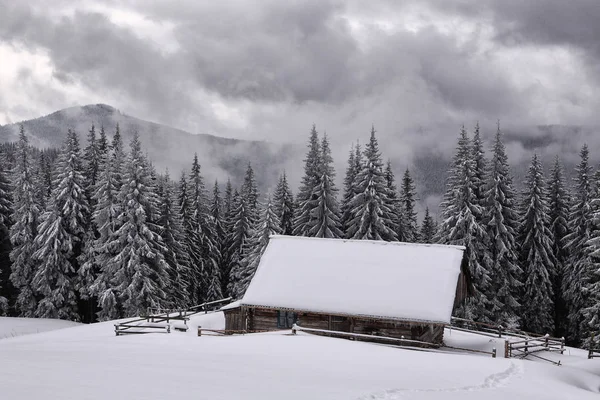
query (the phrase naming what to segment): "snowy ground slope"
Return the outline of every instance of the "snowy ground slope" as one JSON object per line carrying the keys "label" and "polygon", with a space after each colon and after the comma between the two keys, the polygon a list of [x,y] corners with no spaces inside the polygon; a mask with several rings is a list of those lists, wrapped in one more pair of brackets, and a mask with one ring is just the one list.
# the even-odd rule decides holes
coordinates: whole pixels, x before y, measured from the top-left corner
{"label": "snowy ground slope", "polygon": [[[345,400],[358,399],[491,399],[597,399],[600,386],[599,366],[600,360],[587,360],[577,354],[571,355],[574,362],[561,367],[541,363],[471,355],[436,353],[398,349],[387,346],[314,336],[302,333],[294,336],[284,332],[222,337],[208,336],[196,337],[196,327],[223,328],[222,313],[195,316],[189,324],[191,329],[185,333],[114,336],[113,322],[102,323],[8,339],[0,341],[0,389],[2,399],[143,399],[148,400],[181,397],[216,400],[225,399]],[[452,331],[452,340],[463,347],[471,344],[483,346],[479,337]]]}
{"label": "snowy ground slope", "polygon": [[78,323],[69,321],[53,319],[43,319],[3,317],[0,317],[0,339],[9,338],[23,335],[43,332],[66,328],[81,325]]}

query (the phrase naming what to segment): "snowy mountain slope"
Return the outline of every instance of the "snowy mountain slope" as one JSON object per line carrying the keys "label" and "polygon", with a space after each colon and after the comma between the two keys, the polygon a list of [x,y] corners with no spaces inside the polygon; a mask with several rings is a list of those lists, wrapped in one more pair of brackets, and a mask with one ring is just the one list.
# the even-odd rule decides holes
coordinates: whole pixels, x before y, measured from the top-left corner
{"label": "snowy mountain slope", "polygon": [[[591,372],[568,365],[561,367],[533,362],[469,355],[434,353],[399,349],[380,345],[314,336],[300,333],[294,336],[286,332],[223,337],[207,336],[197,337],[195,328],[183,333],[114,336],[113,321],[4,340],[0,341],[0,386],[3,399],[125,399],[142,398],[150,400],[176,397],[217,400],[232,399],[277,399],[296,400],[319,399],[337,400],[362,399],[512,399],[597,399],[600,386],[600,370],[591,368]],[[189,325],[218,327],[224,323],[218,313],[198,316]],[[581,363],[598,367],[600,361],[578,358]],[[474,339],[468,334],[456,339],[463,345]]]}
{"label": "snowy mountain slope", "polygon": [[16,318],[10,317],[0,317],[0,339],[9,338],[23,335],[51,331],[81,325],[78,323],[70,321],[51,319]]}
{"label": "snowy mountain slope", "polygon": [[[274,182],[283,168],[284,163],[296,149],[289,145],[277,145],[272,143],[224,138],[207,134],[193,134],[179,129],[143,120],[127,115],[108,105],[102,104],[95,104],[61,110],[46,116],[22,122],[32,145],[42,148],[49,147],[61,147],[69,129],[74,129],[79,135],[84,147],[88,130],[94,123],[97,133],[103,125],[110,139],[114,133],[118,122],[124,142],[128,145],[135,131],[139,132],[144,150],[160,172],[169,167],[172,178],[177,179],[181,170],[190,168],[194,153],[198,153],[205,177],[207,182],[212,183],[217,178],[224,183],[227,176],[231,176],[233,185],[241,183],[248,162],[252,163],[262,189]],[[20,123],[0,126],[0,141],[17,141]]]}

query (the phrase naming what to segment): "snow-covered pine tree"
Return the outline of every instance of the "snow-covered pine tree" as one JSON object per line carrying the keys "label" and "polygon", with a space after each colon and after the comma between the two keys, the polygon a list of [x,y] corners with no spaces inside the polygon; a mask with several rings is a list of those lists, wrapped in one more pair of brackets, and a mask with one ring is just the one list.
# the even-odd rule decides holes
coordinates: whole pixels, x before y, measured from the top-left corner
{"label": "snow-covered pine tree", "polygon": [[207,300],[212,301],[224,298],[223,297],[222,271],[225,269],[224,264],[226,263],[225,248],[226,242],[224,216],[223,214],[224,208],[221,197],[218,181],[215,180],[215,183],[213,187],[213,194],[210,209],[210,214],[214,228],[214,242],[218,253],[217,268],[213,272],[209,278],[209,282],[207,290]]}
{"label": "snow-covered pine tree", "polygon": [[37,306],[37,300],[32,285],[32,281],[35,270],[35,264],[32,258],[34,247],[34,240],[37,235],[41,211],[37,196],[33,173],[33,168],[30,163],[31,157],[31,151],[22,125],[21,124],[19,138],[17,146],[16,161],[12,184],[14,189],[13,196],[15,207],[13,215],[13,224],[10,229],[10,238],[13,246],[10,256],[12,262],[10,280],[19,293],[16,302],[16,308],[22,317],[34,317]]}
{"label": "snow-covered pine tree", "polygon": [[436,234],[436,226],[435,222],[431,216],[429,211],[429,207],[426,207],[424,218],[421,227],[420,231],[419,238],[420,243],[424,243],[429,244],[434,243],[434,239]]}
{"label": "snow-covered pine tree", "polygon": [[178,208],[183,227],[184,237],[184,243],[190,263],[190,275],[188,285],[188,289],[191,303],[195,305],[200,303],[201,298],[199,285],[201,258],[201,251],[199,245],[198,231],[196,229],[196,224],[192,207],[192,201],[190,197],[190,191],[185,171],[182,171],[179,182],[177,196]]}
{"label": "snow-covered pine tree", "polygon": [[487,169],[483,145],[483,140],[481,139],[479,123],[477,122],[475,127],[472,146],[474,165],[474,176],[475,186],[474,193],[476,198],[479,199],[481,205],[485,204],[485,199],[486,173]]}
{"label": "snow-covered pine tree", "polygon": [[591,217],[589,238],[584,245],[580,259],[582,266],[581,276],[582,282],[582,307],[580,311],[580,335],[583,347],[597,346],[600,342],[600,249],[600,170],[597,170],[594,176],[594,190],[590,201]]}
{"label": "snow-covered pine tree", "polygon": [[12,198],[12,189],[8,178],[7,167],[7,161],[3,152],[0,155],[0,315],[4,315],[8,312],[9,300],[14,297],[14,289],[9,279],[11,268],[10,254],[12,249],[10,237],[10,228],[12,224],[13,205]]}
{"label": "snow-covered pine tree", "polygon": [[566,335],[567,322],[567,310],[563,293],[563,275],[568,259],[565,249],[565,238],[568,233],[569,205],[569,194],[565,185],[563,167],[558,155],[550,174],[549,189],[549,205],[550,229],[552,234],[553,254],[555,259],[556,265],[553,284],[554,300],[555,337],[562,337]]}
{"label": "snow-covered pine tree", "polygon": [[564,238],[565,246],[569,259],[564,269],[563,284],[563,291],[568,311],[568,325],[567,334],[569,339],[575,343],[579,343],[581,339],[581,311],[584,307],[583,286],[583,274],[586,269],[586,263],[589,259],[584,256],[584,245],[590,238],[592,215],[590,204],[592,191],[591,182],[592,169],[589,163],[589,152],[588,147],[585,143],[580,152],[581,162],[576,166],[575,186],[573,190],[573,202],[569,216],[569,234]]}
{"label": "snow-covered pine tree", "polygon": [[[522,270],[519,265],[517,245],[515,239],[519,226],[519,216],[516,210],[516,197],[505,147],[502,138],[502,134],[499,123],[492,148],[492,158],[487,167],[483,206],[483,220],[489,240],[488,252],[490,256],[489,271],[490,284],[486,295],[489,300],[489,310],[492,321],[510,326],[515,325],[518,321],[520,303],[518,299],[522,283]],[[477,189],[478,180],[474,179],[474,188]],[[478,149],[475,154],[479,153]]]}
{"label": "snow-covered pine tree", "polygon": [[236,192],[234,194],[231,223],[228,254],[229,254],[229,281],[227,291],[232,297],[235,293],[239,293],[238,288],[242,267],[240,262],[245,257],[247,248],[247,243],[252,233],[251,229],[255,220],[252,219],[249,212],[246,197]]}
{"label": "snow-covered pine tree", "polygon": [[130,149],[124,168],[123,185],[119,195],[122,210],[118,222],[119,226],[108,246],[119,249],[111,261],[116,271],[115,281],[116,285],[113,289],[118,295],[125,316],[133,316],[145,312],[148,307],[167,307],[171,304],[167,296],[167,291],[170,285],[169,267],[164,257],[166,249],[158,232],[158,227],[151,222],[156,219],[157,205],[156,193],[154,193],[148,164],[142,152],[139,136],[136,132],[131,142]]}
{"label": "snow-covered pine tree", "polygon": [[219,265],[220,253],[215,240],[216,236],[214,222],[210,214],[210,208],[208,195],[200,169],[197,154],[195,154],[190,175],[189,183],[191,206],[195,228],[197,235],[200,253],[200,263],[197,267],[196,273],[198,273],[198,297],[201,302],[208,301],[208,294],[209,287],[214,280],[218,278],[220,274]]}
{"label": "snow-covered pine tree", "polygon": [[487,308],[489,300],[486,296],[490,282],[488,266],[489,262],[489,256],[486,251],[488,238],[484,229],[479,222],[482,209],[478,204],[474,194],[475,186],[474,171],[475,169],[471,144],[466,131],[463,126],[460,133],[456,153],[453,159],[447,183],[447,189],[440,207],[442,211],[442,221],[438,229],[436,241],[441,244],[462,245],[466,247],[465,255],[468,261],[474,288],[474,295],[468,299],[455,311],[456,315],[483,321],[489,321]]}
{"label": "snow-covered pine tree", "polygon": [[350,204],[351,210],[351,217],[348,228],[348,237],[356,239],[361,239],[393,241],[397,239],[393,224],[393,214],[382,162],[374,127],[372,127],[370,141],[365,147],[364,153],[365,163],[356,177],[356,193]]}
{"label": "snow-covered pine tree", "polygon": [[33,287],[40,299],[35,313],[36,317],[79,320],[77,301],[76,280],[79,264],[78,257],[81,255],[89,210],[84,184],[83,167],[77,134],[70,129],[65,144],[61,152],[58,163],[55,187],[48,207],[42,218],[34,245],[35,249],[32,258],[36,261],[37,266],[33,280]]}
{"label": "snow-covered pine tree", "polygon": [[349,154],[348,163],[344,180],[344,188],[343,195],[340,207],[341,216],[340,221],[342,229],[344,233],[344,237],[346,238],[347,226],[351,216],[350,213],[350,203],[354,196],[354,185],[357,172],[355,157],[356,151],[354,145],[352,145]]}
{"label": "snow-covered pine tree", "polygon": [[99,272],[99,269],[96,264],[94,247],[96,238],[99,236],[97,228],[93,222],[93,214],[95,211],[97,203],[94,196],[99,178],[102,160],[102,156],[99,146],[100,144],[96,137],[95,127],[93,124],[88,132],[87,145],[84,149],[84,186],[90,210],[88,214],[88,220],[86,224],[86,231],[83,241],[83,250],[79,260],[81,267],[78,272],[80,280],[76,285],[82,299],[79,305],[80,312],[83,322],[93,322],[95,319],[97,301],[91,290]]}
{"label": "snow-covered pine tree", "polygon": [[321,174],[320,173],[321,169],[320,165],[322,157],[322,153],[318,135],[315,124],[313,125],[310,134],[307,155],[305,159],[304,174],[302,178],[298,194],[296,200],[298,204],[295,215],[294,222],[294,235],[299,236],[309,236],[311,213],[312,210],[310,201],[314,195],[315,189],[319,186]]}
{"label": "snow-covered pine tree", "polygon": [[97,143],[97,147],[100,160],[104,155],[108,154],[109,149],[109,145],[105,130],[103,125],[102,124],[100,131],[100,136],[98,139]]}
{"label": "snow-covered pine tree", "polygon": [[399,241],[404,241],[404,232],[403,219],[404,219],[402,203],[399,198],[399,194],[395,182],[395,177],[390,160],[388,160],[384,174],[385,174],[386,184],[388,191],[391,212],[391,219],[393,227]]}
{"label": "snow-covered pine tree", "polygon": [[78,289],[82,297],[97,297],[97,305],[100,310],[96,315],[100,321],[115,319],[123,315],[121,306],[119,302],[119,294],[114,290],[118,285],[116,281],[117,268],[110,260],[120,251],[120,243],[110,243],[119,227],[119,218],[122,208],[120,201],[120,191],[122,184],[123,165],[125,156],[121,145],[118,144],[105,153],[100,153],[99,175],[95,187],[93,198],[96,205],[92,217],[92,222],[98,236],[86,250],[85,260],[79,271],[80,286]]}
{"label": "snow-covered pine tree", "polygon": [[268,244],[270,235],[281,233],[279,219],[275,212],[272,200],[269,194],[267,200],[262,210],[260,218],[252,231],[252,236],[249,240],[249,248],[250,250],[240,262],[240,267],[238,270],[238,275],[235,280],[237,284],[233,287],[231,295],[235,298],[241,298],[247,290],[251,280],[255,273],[261,258]]}
{"label": "snow-covered pine tree", "polygon": [[337,189],[335,185],[335,171],[333,165],[333,160],[326,133],[324,133],[321,145],[321,158],[319,164],[319,184],[313,188],[313,193],[307,203],[307,208],[310,212],[306,234],[311,237],[328,238],[339,238],[343,237],[343,233],[340,228],[339,205],[337,199]]}
{"label": "snow-covered pine tree", "polygon": [[178,211],[172,183],[170,179],[168,171],[166,171],[165,175],[159,178],[158,185],[159,211],[158,225],[160,226],[160,232],[166,251],[164,254],[165,260],[169,266],[170,280],[171,284],[167,291],[169,295],[171,303],[178,308],[185,308],[191,306],[188,286],[191,272],[189,258],[185,248],[184,231],[179,212]]}
{"label": "snow-covered pine tree", "polygon": [[400,200],[402,208],[401,214],[402,220],[401,224],[402,226],[402,241],[407,242],[418,242],[418,234],[417,213],[415,209],[417,197],[416,187],[407,167],[403,176],[400,194]]}
{"label": "snow-covered pine tree", "polygon": [[525,275],[522,302],[525,306],[522,311],[522,323],[525,330],[541,334],[550,333],[554,330],[553,309],[553,300],[552,275],[555,265],[552,249],[551,233],[549,227],[549,210],[542,166],[538,159],[534,154],[525,183],[525,190],[521,206],[523,216],[519,230],[519,249],[521,265]]}
{"label": "snow-covered pine tree", "polygon": [[32,171],[32,181],[35,187],[36,197],[36,201],[41,209],[41,210],[45,210],[49,201],[53,188],[53,172],[51,163],[45,151],[41,151],[37,160],[37,164],[34,171]]}
{"label": "snow-covered pine tree", "polygon": [[233,227],[233,207],[234,209],[233,189],[230,178],[228,178],[225,188],[225,192],[223,200],[223,206],[222,225],[224,232],[223,242],[221,245],[221,291],[224,296],[228,294],[228,288],[230,274],[231,260],[232,256],[229,251],[231,246],[232,233]]}
{"label": "snow-covered pine tree", "polygon": [[284,171],[280,177],[273,196],[273,208],[280,221],[280,230],[283,235],[293,235],[294,202],[293,195],[287,180],[286,172]]}

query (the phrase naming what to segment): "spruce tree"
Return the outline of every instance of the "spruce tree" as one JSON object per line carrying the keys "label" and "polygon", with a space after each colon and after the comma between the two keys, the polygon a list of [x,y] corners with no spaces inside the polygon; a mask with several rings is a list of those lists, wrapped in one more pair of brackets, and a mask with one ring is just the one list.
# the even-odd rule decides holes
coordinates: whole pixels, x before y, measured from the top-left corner
{"label": "spruce tree", "polygon": [[374,127],[371,131],[370,142],[366,145],[364,153],[365,163],[356,177],[356,193],[350,204],[351,210],[351,217],[347,233],[349,237],[356,239],[380,240],[393,241],[397,239],[393,223],[393,213],[382,162]]}
{"label": "spruce tree", "polygon": [[201,302],[208,301],[208,291],[212,281],[218,278],[220,274],[219,265],[220,253],[215,240],[216,236],[214,222],[210,215],[210,209],[207,191],[200,170],[200,166],[196,153],[192,166],[189,183],[191,204],[190,204],[193,214],[193,220],[197,234],[200,253],[200,263],[197,267],[198,282],[197,297]]}
{"label": "spruce tree", "polygon": [[141,315],[149,308],[163,308],[172,305],[167,297],[167,291],[170,285],[169,266],[164,257],[166,250],[156,225],[152,223],[157,214],[157,198],[154,192],[148,163],[143,154],[138,134],[136,132],[130,145],[130,152],[126,160],[123,177],[123,185],[119,196],[122,209],[118,222],[119,227],[108,246],[118,248],[116,255],[110,260],[116,271],[114,290],[118,295],[125,316]]}
{"label": "spruce tree", "polygon": [[237,275],[234,280],[235,284],[232,288],[231,295],[235,298],[242,298],[249,285],[251,280],[255,273],[261,258],[268,244],[271,235],[281,233],[280,226],[280,222],[274,210],[273,204],[269,195],[267,201],[263,208],[260,218],[252,232],[252,236],[249,240],[249,246],[250,250],[240,262],[240,267],[236,270]]}
{"label": "spruce tree", "polygon": [[214,228],[214,240],[218,256],[217,267],[213,272],[209,278],[207,293],[207,300],[210,301],[221,299],[223,298],[222,272],[225,268],[224,266],[226,259],[224,255],[225,251],[225,226],[223,213],[224,209],[222,202],[219,185],[216,180],[213,189],[213,194],[210,209],[210,213]]}
{"label": "spruce tree", "polygon": [[[492,321],[506,325],[515,325],[518,321],[520,304],[518,298],[522,285],[521,281],[522,271],[518,262],[518,253],[515,239],[519,226],[519,218],[516,208],[516,197],[507,156],[500,129],[499,124],[492,148],[492,158],[488,164],[486,181],[485,185],[483,219],[490,242],[488,248],[490,257],[489,272],[490,282],[486,295],[490,301],[489,310]],[[478,180],[474,179],[474,188],[477,189]]]}
{"label": "spruce tree", "polygon": [[312,207],[311,199],[312,201],[315,194],[315,189],[320,185],[322,152],[317,131],[314,124],[310,133],[307,155],[305,159],[304,174],[302,178],[298,194],[295,198],[298,204],[294,221],[294,235],[299,236],[309,236]]}
{"label": "spruce tree", "polygon": [[340,223],[345,237],[347,237],[348,224],[351,217],[350,210],[351,212],[350,204],[355,194],[355,178],[360,168],[357,169],[356,154],[360,155],[360,148],[357,152],[358,144],[356,148],[352,146],[349,153],[348,163],[344,180],[344,192],[340,208],[341,216]]}
{"label": "spruce tree", "polygon": [[334,182],[335,174],[331,152],[326,134],[324,134],[321,144],[321,156],[319,164],[319,184],[313,188],[313,192],[310,199],[307,203],[307,207],[310,211],[309,219],[307,225],[307,235],[311,237],[328,238],[340,238],[344,235],[340,228],[339,206],[337,199],[337,189]]}
{"label": "spruce tree", "polygon": [[15,206],[13,217],[13,224],[10,229],[10,238],[13,246],[10,256],[12,262],[10,280],[19,293],[16,302],[16,307],[21,317],[33,317],[37,308],[37,300],[32,285],[32,281],[36,265],[32,258],[34,247],[34,240],[37,235],[41,210],[36,192],[32,166],[30,162],[31,158],[31,151],[22,125],[21,124],[16,156],[16,164],[13,176],[13,198]]}
{"label": "spruce tree", "polygon": [[103,125],[102,124],[100,131],[100,136],[97,143],[97,147],[100,159],[107,154],[108,154],[109,149],[109,145],[105,130]]}
{"label": "spruce tree", "polygon": [[550,227],[552,236],[553,254],[555,260],[556,266],[553,276],[554,305],[555,333],[555,337],[562,337],[566,335],[567,321],[567,310],[563,293],[563,280],[564,270],[568,262],[568,258],[565,249],[565,238],[568,233],[569,205],[569,194],[565,186],[564,175],[562,164],[558,156],[557,156],[550,175],[549,188],[549,205]]}
{"label": "spruce tree", "polygon": [[233,207],[234,209],[233,189],[230,178],[228,179],[226,184],[223,202],[223,208],[222,225],[224,233],[223,240],[221,247],[221,291],[224,296],[228,293],[227,287],[228,288],[232,255],[230,252],[231,245],[233,224]]}
{"label": "spruce tree", "polygon": [[78,139],[75,131],[69,130],[66,141],[58,162],[56,182],[47,211],[43,214],[38,233],[34,243],[35,250],[32,257],[38,264],[33,279],[34,290],[41,298],[35,313],[36,317],[79,320],[76,286],[76,278],[79,267],[78,257],[81,255],[84,236],[88,219],[89,208],[84,185],[83,166]]}
{"label": "spruce tree", "polygon": [[280,177],[277,186],[273,195],[273,209],[280,221],[280,230],[283,235],[293,235],[293,229],[294,207],[294,201],[292,192],[287,181],[287,177],[285,171]]}
{"label": "spruce tree", "polygon": [[447,189],[441,206],[442,214],[442,221],[438,229],[437,238],[438,243],[465,246],[465,256],[468,262],[475,293],[456,309],[456,315],[482,321],[489,321],[489,316],[487,309],[489,302],[487,295],[490,282],[489,273],[489,256],[486,251],[488,238],[485,231],[480,222],[482,210],[478,204],[474,194],[475,186],[474,172],[475,168],[472,151],[471,144],[466,131],[463,126],[460,133],[456,153],[453,159],[447,185]]}
{"label": "spruce tree", "polygon": [[252,233],[251,231],[252,227],[255,222],[251,217],[248,209],[246,197],[236,192],[234,196],[231,222],[228,254],[230,255],[229,260],[229,281],[227,291],[234,299],[239,292],[238,289],[242,273],[243,266],[240,263],[246,255],[247,243]]}
{"label": "spruce tree", "polygon": [[386,185],[388,192],[390,204],[392,225],[399,241],[406,241],[404,234],[405,231],[403,223],[404,222],[403,205],[399,197],[398,191],[395,182],[395,176],[392,169],[391,160],[387,161],[385,172]]}
{"label": "spruce tree", "polygon": [[117,266],[110,261],[120,250],[120,244],[112,241],[120,225],[119,219],[122,209],[120,194],[122,187],[125,156],[118,128],[118,126],[110,148],[106,144],[106,152],[104,149],[106,138],[102,139],[103,135],[101,129],[99,173],[93,196],[95,207],[92,216],[92,223],[96,232],[96,239],[86,248],[85,259],[79,272],[80,284],[79,291],[82,297],[96,297],[99,310],[96,315],[101,321],[119,318],[123,315],[122,309],[116,287]]}
{"label": "spruce tree", "polygon": [[[474,192],[475,198],[478,199],[481,205],[485,204],[486,182],[486,174],[487,168],[483,146],[483,140],[481,139],[479,123],[477,122],[474,133],[472,144],[474,167],[474,183],[475,187]],[[498,132],[499,130],[499,123],[498,125]]]}
{"label": "spruce tree", "polygon": [[570,261],[564,266],[563,291],[567,305],[568,313],[568,325],[567,334],[569,339],[576,343],[580,342],[581,315],[581,311],[584,306],[583,287],[583,277],[588,259],[584,256],[584,245],[590,238],[592,215],[590,204],[591,198],[591,177],[592,169],[589,163],[589,151],[587,145],[583,145],[580,154],[581,160],[576,169],[575,185],[573,193],[573,202],[569,216],[569,234],[564,237],[566,250]]}
{"label": "spruce tree", "polygon": [[159,213],[158,224],[160,227],[160,232],[166,251],[164,255],[166,263],[169,265],[170,279],[170,286],[167,291],[170,297],[170,303],[179,308],[186,308],[191,306],[189,293],[190,263],[185,247],[184,233],[183,226],[178,211],[172,183],[167,170],[164,176],[159,179],[158,191],[159,205]]}
{"label": "spruce tree", "polygon": [[600,330],[600,170],[597,170],[594,177],[594,191],[590,201],[591,216],[589,238],[585,243],[579,260],[581,271],[581,283],[582,291],[581,295],[580,324],[579,328],[582,345],[587,348],[593,346],[597,346],[600,342],[599,334]]}
{"label": "spruce tree", "polygon": [[8,178],[7,169],[7,161],[4,153],[0,153],[0,315],[4,315],[8,312],[9,300],[10,298],[12,303],[14,289],[9,279],[11,268],[10,254],[12,249],[10,237],[10,228],[12,224],[13,205],[12,198],[12,189]]}
{"label": "spruce tree", "polygon": [[190,263],[190,273],[188,289],[191,303],[195,305],[200,304],[201,295],[199,285],[200,273],[199,269],[201,264],[201,251],[199,245],[198,231],[196,230],[196,226],[192,204],[191,195],[185,171],[182,172],[179,182],[177,196],[178,208],[183,227],[184,237],[184,243]]}
{"label": "spruce tree", "polygon": [[418,242],[418,234],[417,213],[415,209],[417,198],[416,188],[408,167],[403,176],[400,195],[401,208],[402,226],[402,241],[407,242]]}
{"label": "spruce tree", "polygon": [[552,332],[554,328],[553,312],[554,308],[553,303],[552,273],[555,267],[552,249],[551,232],[549,228],[549,210],[542,166],[535,154],[532,161],[525,184],[526,187],[521,206],[523,216],[519,232],[520,254],[520,260],[525,274],[523,296],[522,302],[525,306],[522,315],[523,327],[528,331],[543,334]]}
{"label": "spruce tree", "polygon": [[422,243],[427,243],[429,244],[434,243],[434,239],[436,235],[436,227],[435,222],[431,216],[429,211],[429,207],[426,207],[425,214],[421,228],[419,236],[419,241]]}

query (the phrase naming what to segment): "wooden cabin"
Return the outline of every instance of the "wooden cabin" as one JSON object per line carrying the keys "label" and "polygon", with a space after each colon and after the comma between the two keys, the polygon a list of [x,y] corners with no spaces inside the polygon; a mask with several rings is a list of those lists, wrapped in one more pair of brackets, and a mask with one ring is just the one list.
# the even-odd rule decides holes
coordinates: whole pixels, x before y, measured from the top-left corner
{"label": "wooden cabin", "polygon": [[245,331],[280,330],[289,329],[295,324],[307,328],[415,340],[437,344],[442,344],[444,325],[449,324],[454,305],[470,295],[470,281],[463,247],[394,242],[311,238],[273,235],[253,278],[243,298],[222,308],[225,316],[226,330]]}

